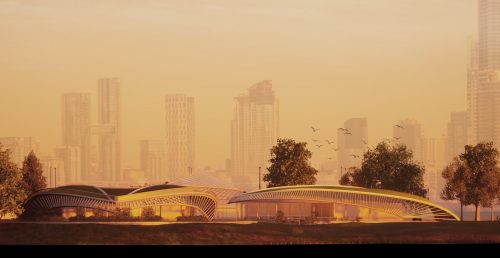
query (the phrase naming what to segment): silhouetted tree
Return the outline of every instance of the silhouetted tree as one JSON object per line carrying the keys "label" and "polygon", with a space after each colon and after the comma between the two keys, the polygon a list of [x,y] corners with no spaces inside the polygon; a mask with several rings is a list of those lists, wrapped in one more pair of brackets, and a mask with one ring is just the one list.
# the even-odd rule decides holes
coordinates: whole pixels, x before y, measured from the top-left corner
{"label": "silhouetted tree", "polygon": [[358,167],[350,167],[346,172],[346,173],[342,175],[339,181],[339,184],[342,185],[353,185],[353,180],[354,182],[353,175],[355,174],[359,174],[360,172]]}
{"label": "silhouetted tree", "polygon": [[498,163],[498,151],[495,147],[494,149],[492,141],[487,143],[478,143],[476,146],[466,145],[464,153],[460,154],[460,159],[467,163],[471,171],[471,174],[466,183],[467,192],[466,197],[467,204],[472,204],[476,208],[476,212],[474,218],[477,221],[481,220],[480,210],[480,206],[490,206],[496,198],[500,187],[499,183],[500,171],[497,165]]}
{"label": "silhouetted tree", "polygon": [[316,183],[316,179],[315,177],[318,171],[310,165],[309,159],[311,158],[312,154],[306,147],[307,143],[303,142],[296,142],[291,139],[278,139],[276,146],[272,147],[271,152],[271,166],[267,169],[269,173],[265,174],[263,180],[269,183],[267,187],[287,186],[294,185],[311,185]]}
{"label": "silhouetted tree", "polygon": [[480,205],[487,207],[491,206],[496,198],[497,198],[500,186],[499,184],[500,170],[498,166],[497,167],[499,154],[498,150],[494,147],[492,142],[487,143],[480,143],[474,146],[468,145],[465,146],[465,151],[459,157],[470,169],[470,175],[466,179],[466,194],[465,198],[466,204],[470,204],[474,205],[476,209],[475,214],[475,220],[480,221]]}
{"label": "silhouetted tree", "polygon": [[129,208],[115,208],[113,215],[115,217],[119,219],[127,219],[131,217],[131,209]]}
{"label": "silhouetted tree", "polygon": [[467,182],[472,174],[471,170],[468,166],[467,163],[458,158],[454,158],[452,162],[444,168],[442,172],[442,176],[446,181],[445,185],[441,193],[441,199],[446,200],[458,200],[460,203],[460,217],[463,222],[463,206],[468,203],[466,199],[467,193]]}
{"label": "silhouetted tree", "polygon": [[142,208],[141,216],[144,217],[151,217],[155,216],[155,212],[153,207],[146,207]]}
{"label": "silhouetted tree", "polygon": [[25,191],[29,196],[38,191],[46,188],[47,186],[46,182],[46,178],[43,174],[43,168],[39,160],[33,151],[31,151],[24,160],[22,170],[22,180],[21,184]]}
{"label": "silhouetted tree", "polygon": [[363,158],[362,165],[360,169],[351,168],[341,180],[341,184],[345,184],[368,188],[385,189],[393,190],[412,194],[424,197],[427,195],[427,190],[424,186],[423,177],[425,170],[423,166],[413,161],[413,153],[404,145],[398,145],[392,146],[384,142],[380,142],[374,149],[370,149],[364,153]]}
{"label": "silhouetted tree", "polygon": [[10,160],[10,155],[9,150],[4,150],[0,144],[0,218],[1,218],[8,214],[13,214],[18,215],[22,213],[22,203],[26,198],[26,194],[20,184],[22,175],[20,170],[15,163]]}

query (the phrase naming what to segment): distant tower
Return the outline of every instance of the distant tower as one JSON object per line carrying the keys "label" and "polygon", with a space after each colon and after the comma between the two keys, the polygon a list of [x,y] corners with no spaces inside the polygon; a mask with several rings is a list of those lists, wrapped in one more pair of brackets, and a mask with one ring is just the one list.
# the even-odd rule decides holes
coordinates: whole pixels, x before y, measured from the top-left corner
{"label": "distant tower", "polygon": [[483,70],[486,69],[500,69],[500,0],[479,0],[479,10],[478,14],[479,22],[479,49],[478,47],[479,53],[478,57],[479,59],[479,69]]}
{"label": "distant tower", "polygon": [[253,85],[248,90],[248,94],[243,94],[235,98],[235,105],[233,118],[231,122],[231,169],[234,182],[241,187],[248,190],[258,186],[258,170],[261,166],[262,176],[269,165],[270,154],[270,150],[272,146],[276,145],[279,131],[279,108],[278,101],[272,88],[272,83],[269,79]]}
{"label": "distant tower", "polygon": [[420,162],[424,162],[422,143],[423,139],[421,129],[421,125],[415,120],[404,119],[406,120],[399,121],[398,125],[399,124],[404,128],[396,127],[396,125],[393,129],[393,135],[394,139],[392,140],[397,143],[407,145],[408,149],[412,151],[414,160]]}
{"label": "distant tower", "polygon": [[472,44],[468,74],[467,103],[468,101],[468,143],[473,144],[480,142],[492,141],[497,148],[500,148],[500,0],[479,0],[478,11],[478,16],[479,20],[478,24],[479,38],[478,42]]}
{"label": "distant tower", "polygon": [[167,150],[166,148],[167,158],[166,164],[167,166],[167,175],[169,180],[174,180],[178,178],[188,176],[190,169],[193,170],[195,166],[195,123],[194,98],[181,94],[170,94],[165,96],[165,102],[166,114],[165,118],[166,122],[166,138]]}
{"label": "distant tower", "polygon": [[338,138],[338,163],[340,174],[339,176],[343,175],[346,171],[348,169],[353,166],[360,167],[363,155],[363,153],[367,150],[368,134],[368,126],[366,118],[350,118],[344,122],[344,129],[348,129],[348,133],[342,130],[337,130]]}
{"label": "distant tower", "polygon": [[81,184],[82,178],[81,167],[82,169],[81,160],[81,147],[74,147],[68,146],[66,147],[58,148],[54,149],[55,156],[55,160],[59,160],[64,163],[63,170],[57,170],[57,177],[58,183],[63,182],[66,184]]}
{"label": "distant tower", "polygon": [[448,124],[447,129],[446,152],[445,150],[446,156],[446,162],[448,163],[452,161],[454,157],[455,157],[464,151],[464,147],[467,143],[467,112],[452,112],[450,116],[450,121]]}
{"label": "distant tower", "polygon": [[162,140],[142,140],[140,143],[140,168],[145,172],[145,176],[149,183],[164,183],[168,178],[166,163],[166,156],[167,158],[166,149],[166,141]]}
{"label": "distant tower", "polygon": [[123,173],[121,169],[121,108],[120,83],[117,78],[103,78],[98,80],[98,130],[97,130],[99,145],[98,149],[99,155],[99,170],[102,176],[102,179],[111,182],[119,182],[123,180]]}
{"label": "distant tower", "polygon": [[[66,169],[67,174],[67,182],[78,182],[81,180],[90,180],[90,162],[91,126],[91,118],[90,114],[91,106],[91,98],[89,93],[66,93],[61,95],[62,105],[62,114],[61,118],[62,122],[62,141],[63,145],[69,152],[67,157],[72,157],[72,161],[76,158],[74,153],[78,152],[78,161],[72,162],[72,165],[66,164],[66,167],[72,169]],[[75,162],[79,164],[79,168],[75,167]],[[60,157],[63,161],[67,162],[67,159]],[[58,151],[62,156],[61,150]]]}

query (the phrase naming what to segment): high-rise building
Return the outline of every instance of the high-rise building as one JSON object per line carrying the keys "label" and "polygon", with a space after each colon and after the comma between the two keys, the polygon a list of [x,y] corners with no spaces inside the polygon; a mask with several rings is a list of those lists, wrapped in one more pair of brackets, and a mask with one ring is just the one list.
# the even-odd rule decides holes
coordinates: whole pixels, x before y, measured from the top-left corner
{"label": "high-rise building", "polygon": [[428,197],[434,200],[439,200],[440,193],[443,186],[440,180],[442,171],[446,165],[445,154],[446,138],[444,136],[436,138],[422,138],[421,145],[423,161],[422,161],[425,168],[424,178],[424,182],[429,191],[428,193]]}
{"label": "high-rise building", "polygon": [[166,163],[168,180],[174,180],[178,178],[187,176],[195,168],[195,121],[194,98],[181,94],[170,94],[165,96],[166,117],[166,129],[167,159]]}
{"label": "high-rise building", "polygon": [[423,152],[422,147],[422,137],[421,126],[416,120],[405,119],[397,123],[402,127],[394,126],[393,131],[393,136],[396,143],[406,145],[408,149],[412,151],[414,160],[420,162],[424,162]]}
{"label": "high-rise building", "polygon": [[490,69],[500,69],[500,0],[479,0],[478,16],[479,20],[479,28],[478,32],[479,38],[479,56],[478,54],[479,62],[479,69],[483,70]]}
{"label": "high-rise building", "polygon": [[452,161],[454,157],[455,157],[464,151],[464,147],[467,143],[467,112],[452,112],[450,116],[450,121],[448,124],[447,129],[448,133],[447,133],[445,157],[445,161],[448,163]]}
{"label": "high-rise building", "polygon": [[272,86],[272,81],[266,80],[255,84],[249,88],[247,93],[234,98],[235,104],[233,118],[231,122],[231,174],[235,184],[244,189],[254,189],[258,186],[259,166],[263,175],[269,165],[270,153],[270,149],[276,144],[279,132],[279,104]]}
{"label": "high-rise building", "polygon": [[479,38],[477,43],[472,43],[468,74],[467,100],[468,106],[468,144],[474,144],[480,142],[492,141],[498,149],[500,146],[500,0],[479,0],[478,11],[479,22],[478,23]]}
{"label": "high-rise building", "polygon": [[45,177],[47,186],[49,188],[51,188],[67,184],[66,180],[65,164],[64,160],[55,157],[49,156],[44,156],[40,158],[40,163],[42,164],[43,176]]}
{"label": "high-rise building", "polygon": [[72,155],[77,150],[80,156],[78,160],[80,167],[76,169],[73,165],[67,164],[67,167],[71,167],[70,173],[67,179],[71,179],[71,182],[75,183],[81,180],[88,180],[90,177],[90,161],[91,125],[91,98],[89,93],[66,93],[61,95],[62,103],[62,143],[65,149],[71,149]]}
{"label": "high-rise building", "polygon": [[166,162],[167,155],[166,150],[166,142],[163,140],[142,140],[140,143],[140,167],[144,172],[146,180],[150,183],[164,183],[168,178]]}
{"label": "high-rise building", "polygon": [[69,146],[67,147],[57,148],[54,150],[55,158],[64,162],[64,171],[58,171],[58,176],[63,180],[65,184],[80,184],[82,179],[81,162],[81,158],[82,156],[80,152],[82,148]]}
{"label": "high-rise building", "polygon": [[121,108],[120,83],[117,78],[102,78],[98,80],[98,126],[93,128],[94,129],[94,133],[98,135],[99,142],[98,151],[99,160],[98,165],[102,180],[113,182],[118,182],[123,180],[123,172],[121,169]]}
{"label": "high-rise building", "polygon": [[350,118],[344,122],[344,126],[343,128],[348,131],[341,130],[337,130],[338,136],[338,163],[340,175],[341,177],[351,166],[360,167],[364,153],[367,149],[368,137],[368,126],[366,118]]}
{"label": "high-rise building", "polygon": [[493,141],[495,147],[500,148],[500,70],[478,70],[474,72],[475,85],[476,83],[475,95],[477,99],[474,104],[476,112],[472,113],[471,115],[476,124],[472,124],[475,142],[472,143]]}
{"label": "high-rise building", "polygon": [[3,149],[6,149],[10,151],[10,157],[12,162],[16,163],[19,168],[21,168],[24,160],[27,155],[32,151],[34,151],[36,155],[39,151],[39,143],[37,139],[33,137],[0,137],[0,143]]}

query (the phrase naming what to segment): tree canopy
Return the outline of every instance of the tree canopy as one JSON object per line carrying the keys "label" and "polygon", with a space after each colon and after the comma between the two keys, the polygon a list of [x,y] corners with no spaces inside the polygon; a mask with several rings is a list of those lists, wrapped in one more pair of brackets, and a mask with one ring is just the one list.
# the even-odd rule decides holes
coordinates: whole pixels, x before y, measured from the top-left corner
{"label": "tree canopy", "polygon": [[34,193],[47,187],[46,179],[43,175],[43,169],[41,164],[39,160],[33,151],[31,151],[24,160],[22,170],[22,180],[21,184],[25,190],[28,196]]}
{"label": "tree canopy", "polygon": [[464,152],[454,159],[454,161],[444,169],[442,175],[446,182],[445,186],[441,195],[443,199],[448,200],[458,199],[464,205],[474,205],[476,209],[475,220],[480,220],[480,206],[491,207],[498,197],[500,190],[500,169],[497,164],[499,155],[498,149],[494,148],[491,141],[486,143],[479,143],[475,146],[467,145],[464,148]]}
{"label": "tree canopy", "polygon": [[441,193],[441,199],[446,200],[459,200],[461,207],[461,220],[463,220],[463,205],[466,205],[466,183],[469,179],[471,175],[471,171],[467,163],[458,158],[454,158],[452,162],[443,169],[442,173],[442,177],[446,180],[446,184],[445,184]]}
{"label": "tree canopy", "polygon": [[268,182],[267,187],[287,186],[294,185],[311,185],[316,183],[316,177],[318,171],[310,165],[309,159],[312,157],[312,153],[306,148],[307,142],[296,142],[291,139],[278,139],[277,145],[272,147],[271,152],[271,165],[268,169],[267,167],[268,173],[264,175],[263,181]]}
{"label": "tree canopy", "polygon": [[339,183],[345,185],[352,185],[361,187],[393,190],[412,194],[425,197],[428,192],[424,185],[423,176],[425,172],[425,168],[413,160],[413,153],[404,145],[390,145],[385,142],[381,142],[372,149],[370,149],[364,153],[361,168],[350,168],[348,172],[342,176]]}
{"label": "tree canopy", "polygon": [[1,218],[8,214],[13,214],[17,215],[21,214],[22,210],[22,204],[26,197],[24,190],[20,185],[22,175],[20,170],[15,163],[10,160],[10,155],[9,150],[4,150],[0,144],[0,218]]}

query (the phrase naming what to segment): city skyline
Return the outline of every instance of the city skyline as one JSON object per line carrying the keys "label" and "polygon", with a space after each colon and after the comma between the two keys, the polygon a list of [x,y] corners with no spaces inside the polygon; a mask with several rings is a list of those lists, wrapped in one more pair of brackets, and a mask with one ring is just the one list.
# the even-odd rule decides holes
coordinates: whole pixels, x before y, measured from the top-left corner
{"label": "city skyline", "polygon": [[[460,1],[442,1],[433,5],[433,13],[427,13],[428,3],[417,2],[411,8],[403,3],[393,3],[394,7],[388,8],[385,2],[358,7],[348,1],[339,1],[327,4],[316,2],[308,4],[292,2],[288,9],[292,14],[301,10],[305,5],[309,11],[300,19],[277,9],[278,2],[260,3],[249,13],[243,10],[244,3],[235,3],[235,15],[227,11],[228,4],[214,3],[216,10],[200,4],[188,10],[175,1],[168,6],[179,13],[178,23],[166,23],[152,8],[139,9],[141,13],[127,9],[132,3],[116,3],[116,21],[109,21],[103,13],[109,6],[93,2],[81,3],[81,9],[72,11],[84,25],[69,24],[57,29],[44,26],[52,21],[71,20],[62,10],[69,7],[57,0],[44,6],[31,3],[2,3],[2,18],[12,23],[11,29],[32,32],[29,37],[38,42],[36,49],[21,37],[3,26],[0,33],[10,40],[2,42],[2,54],[9,63],[0,63],[6,74],[0,82],[8,87],[9,98],[1,101],[1,117],[8,117],[7,108],[22,99],[44,107],[35,109],[31,104],[16,109],[17,116],[0,129],[0,136],[32,136],[41,139],[42,151],[46,153],[61,145],[60,138],[58,96],[64,92],[90,92],[96,101],[95,79],[115,75],[125,84],[121,87],[123,106],[123,166],[129,168],[139,167],[138,142],[145,138],[162,139],[164,135],[163,95],[180,92],[194,97],[197,101],[196,126],[196,159],[199,166],[225,167],[225,158],[230,157],[228,121],[232,118],[232,99],[254,82],[272,78],[274,90],[280,95],[280,136],[305,141],[309,139],[309,126],[313,125],[335,137],[337,128],[349,117],[366,117],[370,122],[370,142],[374,143],[390,136],[394,122],[409,117],[422,123],[425,136],[434,137],[446,132],[450,112],[464,110],[465,102],[467,51],[467,36],[476,33],[476,2]],[[197,34],[186,28],[200,31],[204,26],[188,21],[193,16],[207,17],[213,15],[220,16],[209,28],[217,36],[233,35],[247,39],[267,37],[270,41],[259,43],[252,39],[236,44],[224,40],[219,42],[209,34]],[[275,29],[284,18],[288,22],[281,35],[270,35],[264,26],[258,25],[245,32],[224,25],[236,20],[237,16],[245,21],[256,17]],[[157,28],[166,27],[173,37],[168,44],[158,44],[167,40],[162,36],[155,37]],[[316,151],[312,161],[317,164],[332,154]],[[342,20],[345,25],[326,28],[321,24],[329,20]],[[128,41],[124,28],[137,32],[142,30],[141,36]],[[360,19],[355,21],[341,14],[343,10],[356,10],[354,15]],[[86,55],[82,44],[95,49],[96,54]],[[80,38],[72,32],[89,32],[88,38]],[[48,59],[52,44],[60,49]],[[27,126],[22,121],[31,121],[40,125],[35,128]],[[52,42],[59,34],[67,35],[66,40]],[[33,72],[28,79],[22,75],[22,68]],[[408,101],[407,96],[415,96],[414,100],[425,99],[425,105],[420,101]],[[132,26],[137,19],[145,19],[143,25]],[[380,22],[366,27],[369,18]],[[204,40],[205,45],[183,44]],[[91,16],[84,13],[90,8],[97,10]],[[107,21],[100,29],[94,21]],[[422,21],[418,16],[425,13],[428,21]],[[449,96],[445,102],[440,98],[444,93]],[[308,37],[296,39],[297,32]],[[91,39],[95,39],[103,44],[98,47]],[[40,19],[44,22],[32,23],[32,18]],[[243,22],[237,22],[244,29],[249,27]],[[59,72],[62,67],[71,69],[64,73]],[[384,66],[376,65],[380,60],[384,60]],[[31,54],[30,63],[24,54]],[[333,13],[323,13],[325,7]],[[16,47],[22,51],[7,51]],[[395,64],[405,62],[404,68]],[[155,6],[165,11],[166,6]],[[136,49],[135,53],[128,51],[124,49]],[[98,124],[94,115],[92,124]],[[412,39],[425,37],[425,41]],[[233,57],[220,53],[233,53]],[[297,60],[310,60],[300,64]],[[40,113],[33,118],[34,110]],[[313,30],[307,32],[304,25]],[[52,15],[56,10],[60,16]]]}
{"label": "city skyline", "polygon": [[344,244],[477,244],[500,243],[500,0],[74,0],[0,0],[0,233],[0,245],[189,245],[194,247],[211,246],[280,245],[325,246]]}

